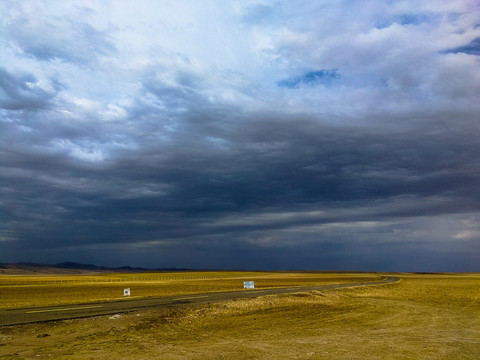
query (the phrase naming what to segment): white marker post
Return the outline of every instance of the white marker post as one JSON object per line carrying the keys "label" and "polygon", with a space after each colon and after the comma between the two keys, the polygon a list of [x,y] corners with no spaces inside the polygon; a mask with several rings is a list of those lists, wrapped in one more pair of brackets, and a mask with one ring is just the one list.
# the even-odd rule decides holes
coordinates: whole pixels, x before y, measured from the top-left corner
{"label": "white marker post", "polygon": [[244,289],[254,289],[254,281],[244,281]]}

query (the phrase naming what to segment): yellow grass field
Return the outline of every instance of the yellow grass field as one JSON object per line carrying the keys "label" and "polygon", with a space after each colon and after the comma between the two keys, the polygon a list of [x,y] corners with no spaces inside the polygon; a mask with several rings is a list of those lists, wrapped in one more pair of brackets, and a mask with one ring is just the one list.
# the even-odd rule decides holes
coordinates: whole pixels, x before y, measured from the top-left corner
{"label": "yellow grass field", "polygon": [[[480,359],[480,274],[396,274],[402,281],[392,284],[260,297],[255,299],[235,300],[207,305],[142,311],[126,314],[0,328],[0,359],[29,359],[33,358],[74,359],[353,359]],[[259,273],[257,278],[251,272],[250,277],[259,283],[264,280],[264,286],[276,286],[315,282],[323,278],[327,281],[349,282],[354,278],[368,277],[368,281],[378,276],[374,274]],[[238,284],[244,278],[237,273],[238,278],[232,277],[204,280],[212,283]],[[203,280],[177,280],[189,285]],[[188,291],[194,291],[194,284]]]}
{"label": "yellow grass field", "polygon": [[73,304],[112,300],[128,300],[123,298],[123,289],[127,287],[131,288],[131,299],[149,297],[155,297],[206,292],[232,291],[243,289],[243,280],[254,280],[257,288],[264,288],[317,285],[354,282],[372,281],[382,278],[378,275],[357,273],[347,274],[317,273],[236,272],[172,272],[140,273],[126,274],[120,273],[93,275],[36,275],[26,276],[6,275],[0,276],[0,309],[6,309],[53,305]]}

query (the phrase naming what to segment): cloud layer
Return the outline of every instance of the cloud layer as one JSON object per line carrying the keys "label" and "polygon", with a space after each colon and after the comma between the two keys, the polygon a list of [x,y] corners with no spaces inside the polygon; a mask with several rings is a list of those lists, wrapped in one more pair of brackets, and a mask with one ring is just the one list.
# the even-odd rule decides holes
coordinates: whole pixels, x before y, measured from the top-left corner
{"label": "cloud layer", "polygon": [[479,6],[472,0],[427,3],[374,1],[358,2],[247,1],[169,2],[143,1],[135,5],[117,1],[5,2],[1,6],[2,51],[0,66],[0,183],[2,218],[0,225],[0,261],[57,262],[71,260],[110,265],[220,268],[480,271],[476,260],[480,254],[480,125]]}

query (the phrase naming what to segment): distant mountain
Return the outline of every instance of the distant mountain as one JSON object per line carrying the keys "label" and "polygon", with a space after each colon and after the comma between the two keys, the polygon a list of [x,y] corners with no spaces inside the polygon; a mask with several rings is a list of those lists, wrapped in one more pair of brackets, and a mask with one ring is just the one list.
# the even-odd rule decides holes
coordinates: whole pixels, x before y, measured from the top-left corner
{"label": "distant mountain", "polygon": [[68,269],[56,267],[54,265],[42,264],[27,262],[21,262],[17,263],[8,263],[0,264],[0,274],[18,275],[41,274],[80,274],[88,272],[92,272],[91,270],[73,269]]}
{"label": "distant mountain", "polygon": [[101,273],[110,272],[138,272],[161,271],[169,271],[173,272],[178,271],[186,271],[190,269],[166,268],[162,268],[150,269],[138,267],[124,266],[115,268],[111,267],[99,266],[92,264],[85,264],[73,262],[62,262],[54,265],[25,262],[21,262],[17,263],[8,263],[0,264],[0,274],[40,274],[44,273],[61,274]]}
{"label": "distant mountain", "polygon": [[111,268],[106,267],[102,266],[99,266],[91,264],[84,264],[73,262],[63,262],[51,266],[64,269],[90,270],[98,270],[102,271],[107,270],[114,270]]}
{"label": "distant mountain", "polygon": [[112,271],[116,272],[120,271],[129,272],[135,272],[158,271],[185,271],[189,269],[167,268],[162,268],[150,269],[139,267],[124,266],[112,268],[112,267],[99,266],[91,264],[84,264],[73,262],[63,262],[53,265],[53,266],[57,268],[68,269],[86,270],[97,271]]}

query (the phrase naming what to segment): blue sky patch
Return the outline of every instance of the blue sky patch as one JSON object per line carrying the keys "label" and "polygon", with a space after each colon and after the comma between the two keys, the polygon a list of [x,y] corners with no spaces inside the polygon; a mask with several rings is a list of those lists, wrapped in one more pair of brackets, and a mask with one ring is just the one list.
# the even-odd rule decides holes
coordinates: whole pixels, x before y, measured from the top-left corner
{"label": "blue sky patch", "polygon": [[291,77],[277,82],[278,86],[282,87],[293,88],[297,88],[303,85],[315,85],[319,84],[326,85],[330,84],[334,80],[340,78],[340,75],[337,69],[321,69],[323,70],[310,71],[298,76]]}
{"label": "blue sky patch", "polygon": [[400,16],[400,24],[405,25],[417,25],[428,20],[429,16],[425,14],[404,14]]}
{"label": "blue sky patch", "polygon": [[381,29],[386,28],[394,24],[399,24],[403,26],[410,25],[419,25],[426,22],[433,22],[435,19],[435,15],[428,13],[404,13],[406,14],[395,15],[395,16],[382,19],[376,26],[376,28]]}

